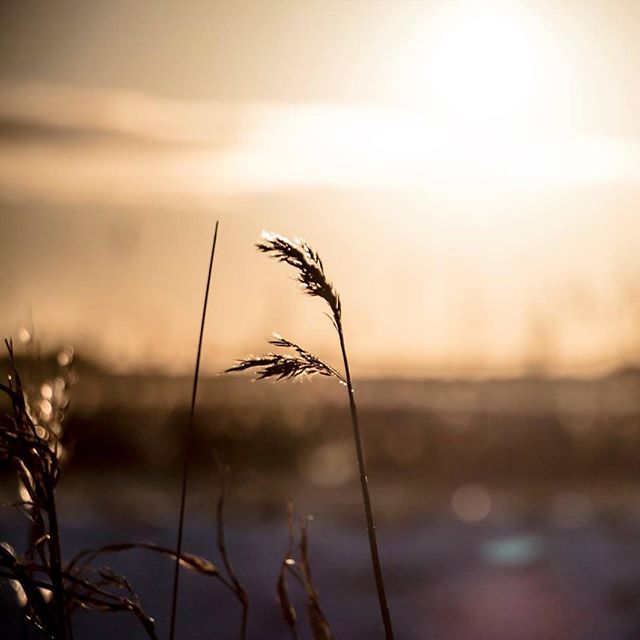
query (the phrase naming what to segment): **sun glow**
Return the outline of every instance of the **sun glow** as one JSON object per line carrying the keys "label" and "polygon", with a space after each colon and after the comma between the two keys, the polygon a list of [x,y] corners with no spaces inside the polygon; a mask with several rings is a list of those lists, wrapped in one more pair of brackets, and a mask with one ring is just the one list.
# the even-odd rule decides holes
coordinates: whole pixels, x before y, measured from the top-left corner
{"label": "sun glow", "polygon": [[501,125],[521,120],[531,108],[540,92],[539,74],[545,70],[545,51],[541,36],[532,17],[510,4],[469,3],[465,2],[447,6],[432,33],[429,45],[429,71],[431,86],[431,97],[440,116],[465,122],[483,122],[497,119]]}

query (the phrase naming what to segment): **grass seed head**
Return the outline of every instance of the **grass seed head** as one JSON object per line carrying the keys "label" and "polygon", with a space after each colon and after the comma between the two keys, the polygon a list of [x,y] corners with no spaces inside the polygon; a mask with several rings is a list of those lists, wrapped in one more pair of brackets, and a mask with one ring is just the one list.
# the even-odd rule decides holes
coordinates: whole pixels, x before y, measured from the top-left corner
{"label": "grass seed head", "polygon": [[323,298],[329,306],[332,312],[334,323],[339,324],[341,320],[341,305],[340,298],[334,286],[325,275],[322,261],[318,253],[313,250],[304,240],[296,238],[292,240],[276,233],[263,231],[262,236],[262,241],[255,245],[260,251],[268,254],[280,261],[290,265],[296,270],[298,281],[308,295]]}

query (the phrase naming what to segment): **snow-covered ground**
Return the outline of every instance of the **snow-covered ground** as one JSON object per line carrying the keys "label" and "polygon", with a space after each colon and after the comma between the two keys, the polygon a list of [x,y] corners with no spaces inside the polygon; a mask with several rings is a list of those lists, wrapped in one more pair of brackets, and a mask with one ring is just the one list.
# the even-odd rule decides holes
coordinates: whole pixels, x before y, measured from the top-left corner
{"label": "snow-covered ground", "polygon": [[[550,499],[554,509],[522,511],[511,507],[515,502],[495,497],[488,517],[469,523],[458,502],[458,514],[448,503],[433,501],[395,518],[383,514],[378,529],[390,603],[398,640],[637,640],[640,636],[640,521],[637,510],[613,499],[607,508],[565,491]],[[352,517],[331,509],[327,496],[313,504],[316,517],[311,526],[311,556],[314,578],[326,613],[338,640],[368,640],[382,637],[365,533],[356,501]],[[242,500],[230,505],[226,529],[232,560],[251,597],[249,638],[256,640],[287,640],[291,637],[280,616],[274,586],[287,541],[284,508],[276,512]],[[153,506],[144,495],[134,501],[138,510],[131,510],[131,496],[120,495],[125,510],[118,514],[118,495],[113,495],[111,508],[105,509],[93,493],[62,502],[65,552],[67,556],[80,549],[118,541],[152,541],[171,546],[176,535],[173,514]],[[178,637],[191,640],[225,640],[239,636],[239,608],[232,596],[213,580],[184,571]],[[126,574],[136,588],[146,609],[156,618],[160,637],[166,637],[172,570],[171,562],[144,552],[129,552],[108,558],[110,565]],[[74,619],[74,640],[144,639],[145,635],[131,615],[78,613]],[[216,559],[214,523],[211,511],[196,497],[188,523],[185,549]],[[17,514],[4,509],[0,513],[0,535],[19,545],[25,526]],[[295,601],[301,616],[301,638],[311,637],[304,624],[304,601],[300,592]]]}

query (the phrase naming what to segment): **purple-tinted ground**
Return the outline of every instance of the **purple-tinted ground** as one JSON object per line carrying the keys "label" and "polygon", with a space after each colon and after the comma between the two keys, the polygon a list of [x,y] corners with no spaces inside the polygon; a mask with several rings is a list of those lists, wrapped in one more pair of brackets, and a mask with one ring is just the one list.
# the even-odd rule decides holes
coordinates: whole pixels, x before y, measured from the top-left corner
{"label": "purple-tinted ground", "polygon": [[[414,500],[410,514],[394,512],[394,505],[407,497],[397,488],[379,489],[377,493],[381,513],[379,537],[398,640],[636,640],[640,635],[640,509],[630,493],[625,501],[610,495],[609,505],[569,492],[538,500],[538,507],[523,509],[517,496],[493,490],[491,512],[480,522],[464,522],[445,498],[430,499],[421,509]],[[311,505],[316,516],[311,528],[311,556],[315,582],[337,638],[355,640],[382,637],[357,493],[350,490],[297,496],[298,506]],[[227,519],[228,543],[234,564],[251,595],[249,637],[258,640],[284,640],[291,637],[281,619],[275,595],[275,581],[286,544],[285,510],[241,498],[232,502]],[[175,534],[169,493],[109,487],[106,501],[93,490],[81,494],[77,486],[61,498],[66,556],[82,548],[120,541],[152,541],[172,546]],[[184,571],[178,637],[193,640],[238,638],[239,610],[236,601],[213,580]],[[161,637],[166,637],[172,570],[171,562],[140,551],[109,558],[110,565],[126,574],[134,584],[146,609],[156,618]],[[135,620],[125,614],[105,615],[78,613],[74,620],[75,640],[100,640],[145,637]],[[185,548],[214,559],[214,522],[208,496],[199,491],[191,504]],[[19,545],[25,522],[4,509],[0,519],[1,536]],[[298,596],[296,604],[302,613],[304,601]],[[300,638],[311,637],[305,627]]]}

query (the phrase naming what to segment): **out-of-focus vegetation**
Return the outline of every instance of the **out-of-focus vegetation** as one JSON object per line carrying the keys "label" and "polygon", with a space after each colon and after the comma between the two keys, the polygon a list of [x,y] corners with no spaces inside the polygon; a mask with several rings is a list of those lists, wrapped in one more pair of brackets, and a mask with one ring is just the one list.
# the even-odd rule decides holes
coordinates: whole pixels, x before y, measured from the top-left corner
{"label": "out-of-focus vegetation", "polygon": [[[640,588],[637,579],[637,535],[640,510],[637,498],[640,404],[640,372],[630,369],[597,379],[558,379],[535,377],[504,380],[360,380],[357,389],[376,503],[388,540],[383,541],[394,611],[398,611],[400,637],[417,639],[436,634],[457,640],[491,627],[499,640],[511,640],[514,628],[522,629],[525,640],[559,638],[616,640],[636,631]],[[220,376],[201,379],[194,449],[194,480],[189,532],[194,551],[208,557],[215,542],[215,483],[211,473],[215,450],[232,468],[235,510],[229,524],[228,541],[240,576],[252,596],[251,621],[270,638],[281,637],[283,621],[274,605],[274,582],[286,538],[284,505],[288,496],[318,517],[313,536],[314,579],[337,637],[375,633],[372,621],[357,616],[370,602],[370,574],[353,536],[364,535],[352,513],[360,500],[342,388],[330,380],[285,385],[249,384],[247,380]],[[180,471],[179,448],[187,413],[192,379],[158,374],[115,374],[76,354],[68,382],[74,386],[62,415],[67,456],[61,500],[66,557],[88,547],[131,539],[151,539],[169,549],[174,535],[175,482]],[[210,637],[212,620],[219,624],[218,638],[237,635],[239,613],[229,593],[214,604],[198,580],[185,579],[189,632],[193,638]],[[148,610],[158,617],[160,629],[166,624],[167,596],[156,589],[159,575],[169,585],[169,564],[151,556],[138,560],[112,558],[114,568],[133,579]],[[16,358],[28,394],[37,402],[61,372],[57,354]],[[77,638],[110,638],[126,629],[127,637],[141,638],[145,632],[125,616],[99,617],[77,614]],[[0,527],[6,540],[21,545],[28,527],[5,508]],[[12,499],[16,484],[3,477],[3,498]],[[336,571],[345,572],[345,580],[336,582]]]}
{"label": "out-of-focus vegetation", "polygon": [[[635,480],[640,474],[640,370],[630,369],[597,379],[557,379],[537,377],[499,380],[360,380],[358,394],[366,435],[368,458],[376,474],[393,475],[402,469],[405,476],[441,484],[480,480],[512,484],[566,481]],[[245,380],[203,376],[195,425],[194,466],[208,466],[214,449],[234,469],[303,477],[322,486],[335,486],[353,478],[348,412],[343,405],[340,387],[322,380],[279,387],[274,385],[248,385]],[[188,409],[190,379],[151,374],[117,375],[79,358],[76,362],[77,386],[65,423],[74,469],[122,468],[141,473],[165,472],[175,464]],[[57,366],[53,359],[43,358],[37,368],[44,380]]]}

